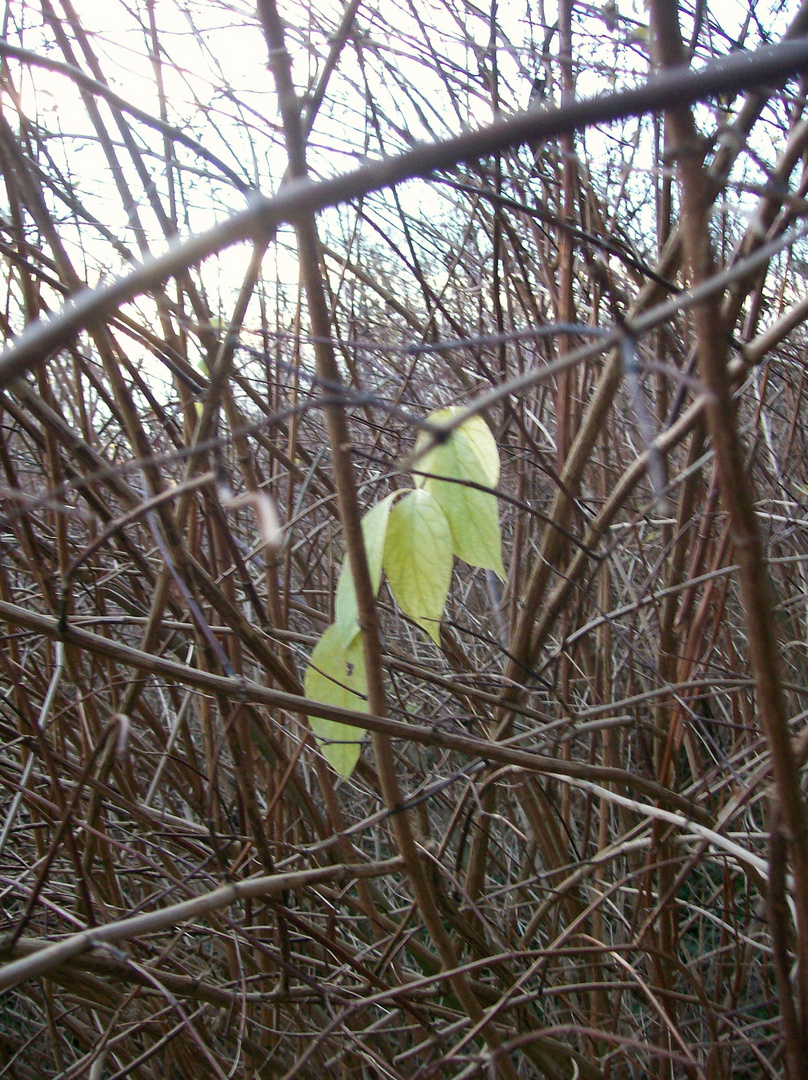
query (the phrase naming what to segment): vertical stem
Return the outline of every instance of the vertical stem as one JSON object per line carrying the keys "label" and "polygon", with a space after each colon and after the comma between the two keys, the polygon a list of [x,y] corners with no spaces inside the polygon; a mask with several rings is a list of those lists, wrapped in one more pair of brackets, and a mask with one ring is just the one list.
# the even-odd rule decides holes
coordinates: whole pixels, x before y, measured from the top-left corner
{"label": "vertical stem", "polygon": [[[559,374],[557,381],[557,423],[556,446],[557,472],[561,473],[571,445],[574,420],[573,411],[573,368]],[[560,230],[559,247],[560,285],[558,318],[562,323],[572,323],[574,319],[573,281],[574,277],[574,239],[572,230],[565,228]],[[561,68],[562,104],[572,100],[575,92],[575,83],[572,56],[572,0],[561,0],[559,7],[559,21],[561,40],[559,59]],[[563,219],[566,224],[572,224],[575,216],[576,188],[577,176],[574,135],[570,132],[561,137],[563,200]],[[559,350],[563,356],[573,347],[568,334],[559,337]]]}
{"label": "vertical stem", "polygon": [[[377,610],[364,547],[360,511],[350,457],[351,439],[344,408],[336,402],[325,409],[341,521],[354,583],[365,658],[370,713],[384,717],[386,708]],[[391,816],[400,855],[402,855],[416,900],[427,929],[447,969],[458,968],[457,956],[436,904],[431,885],[422,865],[407,813],[401,810],[402,800],[389,737],[374,732],[373,740],[382,791]],[[302,214],[295,223],[298,247],[315,346],[317,376],[335,386],[343,383],[331,341],[331,327],[321,266],[321,249],[314,214]],[[282,23],[274,0],[259,0],[258,11],[269,50],[271,68],[275,77],[286,142],[290,176],[296,180],[307,175],[305,141],[300,110],[291,74],[291,59],[286,49]],[[450,982],[474,1026],[483,1023],[484,1013],[464,973],[457,971]],[[502,1045],[493,1024],[482,1025],[482,1033],[492,1054]],[[517,1080],[516,1070],[508,1057],[498,1054],[497,1067],[506,1080]]]}
{"label": "vertical stem", "polygon": [[[708,428],[714,448],[721,501],[729,517],[747,629],[748,648],[755,681],[757,707],[768,744],[774,777],[777,806],[790,850],[795,886],[799,1007],[798,1016],[802,1032],[808,1031],[808,821],[788,726],[788,718],[779,669],[780,661],[770,584],[755,514],[756,494],[753,482],[744,465],[744,447],[738,430],[727,367],[727,336],[722,332],[721,297],[716,297],[693,309],[700,376],[709,395],[706,409]],[[709,227],[710,182],[702,163],[703,149],[689,107],[675,107],[666,112],[672,147],[676,156],[681,198],[681,228],[692,288],[709,279],[715,270]],[[682,62],[683,52],[676,5],[668,0],[652,0],[653,44],[658,65],[666,66]],[[794,1079],[808,1075],[808,1056],[802,1035],[799,1072]]]}

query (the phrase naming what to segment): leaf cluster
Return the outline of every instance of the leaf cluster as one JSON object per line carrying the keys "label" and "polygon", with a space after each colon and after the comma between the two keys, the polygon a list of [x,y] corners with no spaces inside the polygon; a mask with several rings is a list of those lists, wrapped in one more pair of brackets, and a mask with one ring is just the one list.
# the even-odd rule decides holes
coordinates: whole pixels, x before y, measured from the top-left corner
{"label": "leaf cluster", "polygon": [[[450,588],[454,556],[505,578],[500,527],[495,488],[499,480],[499,454],[492,434],[482,417],[472,416],[437,438],[431,431],[452,420],[462,409],[448,408],[431,413],[417,442],[414,454],[418,467],[414,488],[394,490],[361,518],[365,554],[374,595],[379,591],[383,572],[398,607],[440,647],[440,624]],[[336,706],[367,712],[367,687],[356,597],[351,570],[346,558],[337,585],[334,623],[327,629],[313,651],[305,677],[304,689],[309,699]],[[359,757],[361,745],[354,728],[312,714],[309,721],[328,761],[341,776],[349,778]]]}

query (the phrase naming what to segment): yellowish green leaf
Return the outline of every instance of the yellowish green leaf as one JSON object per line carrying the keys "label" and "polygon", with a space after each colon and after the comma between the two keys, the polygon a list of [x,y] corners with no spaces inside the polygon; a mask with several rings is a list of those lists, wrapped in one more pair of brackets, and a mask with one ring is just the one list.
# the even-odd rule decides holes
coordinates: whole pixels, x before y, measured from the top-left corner
{"label": "yellowish green leaf", "polygon": [[[453,480],[468,480],[493,489],[498,483],[500,470],[499,454],[496,442],[485,421],[480,416],[473,416],[465,421],[442,442],[417,460],[418,471]],[[462,410],[456,407],[439,410],[430,415],[428,421],[437,425],[448,422]],[[416,442],[416,454],[430,442],[431,436],[423,431]],[[417,486],[424,486],[426,477],[416,477]]]}
{"label": "yellowish green leaf", "polygon": [[[396,491],[389,495],[365,514],[362,520],[363,537],[371,582],[375,595],[380,587],[385,543],[391,507],[393,502],[402,492]],[[356,596],[350,566],[346,557],[337,585],[335,601],[335,622],[339,627],[343,641],[347,644],[355,638],[359,631]]]}
{"label": "yellowish green leaf", "polygon": [[440,645],[440,623],[449,589],[452,566],[452,538],[449,524],[439,505],[430,493],[422,489],[416,489],[401,499],[390,511],[384,554],[384,568],[394,598],[403,611],[427,632],[436,644]]}
{"label": "yellowish green leaf", "polygon": [[[355,634],[353,641],[346,645],[337,623],[333,624],[326,631],[313,651],[304,681],[305,696],[309,699],[334,706],[368,713],[366,672],[361,637]],[[360,756],[362,729],[312,715],[309,721],[324,755],[337,773],[346,778],[350,776]]]}
{"label": "yellowish green leaf", "polygon": [[[493,489],[499,480],[499,453],[493,436],[481,416],[474,416],[463,422],[443,443],[434,447],[418,460],[417,468],[432,475],[418,478],[418,485],[432,495],[440,505],[449,523],[454,554],[470,564],[494,571],[504,579],[498,507],[495,494],[462,483],[466,481]],[[455,407],[434,412],[428,419],[434,423],[445,423],[460,411]],[[416,445],[416,451],[428,443],[429,435],[423,432]]]}
{"label": "yellowish green leaf", "polygon": [[506,575],[502,559],[501,533],[496,495],[457,482],[429,479],[423,490],[431,494],[441,507],[450,527],[453,553],[471,565],[492,570],[504,579]]}

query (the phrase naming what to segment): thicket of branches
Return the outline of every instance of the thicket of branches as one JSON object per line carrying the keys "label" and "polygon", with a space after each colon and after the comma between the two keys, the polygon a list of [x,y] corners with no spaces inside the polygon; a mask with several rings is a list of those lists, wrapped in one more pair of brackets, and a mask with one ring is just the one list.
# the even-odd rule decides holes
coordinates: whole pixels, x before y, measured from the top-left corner
{"label": "thicket of branches", "polygon": [[[479,1077],[615,1080],[808,1076],[808,826],[800,772],[808,756],[805,329],[808,3],[605,4],[431,0],[362,5],[147,0],[133,4],[14,0],[4,8],[0,46],[0,329],[0,497],[0,1078]],[[360,514],[402,485],[426,415],[449,403],[481,413],[501,448],[500,503],[507,582],[456,561],[439,650],[382,590],[374,604],[361,541]],[[332,620],[336,579],[346,556],[355,578],[368,677],[368,735],[357,772],[339,781],[310,734],[302,680],[314,643]]]}

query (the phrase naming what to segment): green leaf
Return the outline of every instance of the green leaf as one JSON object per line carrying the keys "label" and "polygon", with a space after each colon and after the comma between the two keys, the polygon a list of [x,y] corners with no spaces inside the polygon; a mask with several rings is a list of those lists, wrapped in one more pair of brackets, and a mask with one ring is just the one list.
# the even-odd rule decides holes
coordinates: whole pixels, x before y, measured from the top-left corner
{"label": "green leaf", "polygon": [[440,644],[440,623],[449,589],[452,566],[452,538],[449,524],[439,505],[430,493],[417,488],[405,496],[393,507],[390,513],[384,552],[384,567],[393,596],[402,610],[427,632],[436,644]]}
{"label": "green leaf", "polygon": [[[472,416],[449,435],[446,441],[427,452],[418,462],[417,468],[434,475],[416,480],[422,489],[432,494],[443,510],[450,527],[453,553],[470,564],[494,571],[505,579],[497,500],[494,492],[482,491],[461,482],[468,481],[490,488],[496,487],[499,477],[499,455],[495,440],[481,417]],[[440,424],[447,421],[460,410],[454,408],[437,411],[429,417],[429,421]],[[416,452],[428,442],[428,433],[422,433],[416,444]]]}
{"label": "green leaf", "polygon": [[[363,649],[361,637],[356,635],[351,643],[346,644],[337,624],[333,624],[326,631],[313,651],[304,681],[305,694],[307,698],[330,705],[367,713],[369,709],[367,699],[367,685]],[[351,775],[359,758],[361,747],[358,737],[363,729],[312,715],[309,721],[324,755],[337,773],[346,778]]]}
{"label": "green leaf", "polygon": [[[402,492],[394,491],[364,515],[362,522],[363,537],[371,582],[375,595],[380,587],[385,543],[391,507],[393,502]],[[354,639],[359,631],[357,607],[357,603],[350,565],[346,556],[337,586],[335,601],[335,621],[346,646]]]}
{"label": "green leaf", "polygon": [[[496,442],[484,420],[478,416],[472,416],[451,433],[444,441],[427,452],[416,464],[419,471],[452,480],[469,480],[491,488],[497,485],[500,472],[499,454]],[[439,410],[428,417],[428,422],[439,425],[448,421],[463,410],[457,407]],[[430,441],[431,436],[425,431],[420,434],[416,443],[416,454]],[[424,486],[427,478],[417,477],[416,486]]]}
{"label": "green leaf", "polygon": [[424,488],[440,506],[450,527],[453,553],[471,565],[492,570],[504,580],[506,576],[502,559],[499,515],[496,495],[454,482],[429,479]]}

